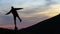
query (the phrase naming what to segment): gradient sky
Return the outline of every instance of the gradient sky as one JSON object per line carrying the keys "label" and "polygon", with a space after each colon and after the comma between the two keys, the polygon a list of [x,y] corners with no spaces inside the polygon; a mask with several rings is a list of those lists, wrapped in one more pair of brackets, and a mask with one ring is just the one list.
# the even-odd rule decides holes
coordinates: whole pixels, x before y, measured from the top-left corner
{"label": "gradient sky", "polygon": [[37,23],[50,18],[59,14],[60,12],[60,0],[0,0],[0,27],[9,28],[14,28],[13,22],[13,18],[12,14],[8,15],[4,15],[8,12],[10,12],[8,11],[12,8],[10,7],[13,6],[16,8],[17,7],[18,8],[22,7],[20,8],[25,8],[23,9],[18,11],[18,13],[22,20],[21,24],[17,18],[17,24],[19,25],[16,25],[20,28],[19,29],[28,27],[32,25],[37,24]]}

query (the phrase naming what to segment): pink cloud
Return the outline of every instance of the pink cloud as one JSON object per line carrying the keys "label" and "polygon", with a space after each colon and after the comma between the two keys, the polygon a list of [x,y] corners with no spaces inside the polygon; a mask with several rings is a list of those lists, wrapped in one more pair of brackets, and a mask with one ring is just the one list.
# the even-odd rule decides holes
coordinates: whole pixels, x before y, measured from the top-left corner
{"label": "pink cloud", "polygon": [[[8,25],[1,25],[0,28],[3,28],[14,29],[14,25],[10,24]],[[17,25],[18,29],[26,28],[28,26],[22,25]]]}

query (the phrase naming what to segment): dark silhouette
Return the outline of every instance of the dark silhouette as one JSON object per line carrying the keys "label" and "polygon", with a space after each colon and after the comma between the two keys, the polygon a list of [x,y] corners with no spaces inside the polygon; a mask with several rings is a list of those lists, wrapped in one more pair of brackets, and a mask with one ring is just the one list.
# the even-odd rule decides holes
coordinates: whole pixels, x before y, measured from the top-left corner
{"label": "dark silhouette", "polygon": [[7,15],[11,13],[13,14],[14,20],[15,30],[17,30],[16,21],[16,16],[20,21],[21,22],[22,21],[19,16],[17,12],[17,10],[20,10],[24,8],[15,8],[12,6],[10,11],[5,15]]}

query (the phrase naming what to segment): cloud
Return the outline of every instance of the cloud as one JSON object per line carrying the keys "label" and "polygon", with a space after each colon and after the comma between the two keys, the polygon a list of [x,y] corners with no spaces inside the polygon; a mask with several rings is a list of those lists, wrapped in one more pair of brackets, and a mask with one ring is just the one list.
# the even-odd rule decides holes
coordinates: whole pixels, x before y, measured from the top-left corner
{"label": "cloud", "polygon": [[[6,0],[1,0],[0,3],[1,7],[0,5],[0,10],[1,14],[5,14],[7,12],[12,8],[10,8],[13,4],[15,8],[16,7],[23,7],[24,8],[22,12],[20,13],[28,14],[32,14],[38,11],[40,11],[41,12],[46,10],[49,9],[51,4],[58,2],[57,0],[26,0],[28,1],[22,0],[8,0],[10,1]],[[4,5],[5,4],[7,5]],[[42,6],[42,4],[43,4],[43,5]]]}

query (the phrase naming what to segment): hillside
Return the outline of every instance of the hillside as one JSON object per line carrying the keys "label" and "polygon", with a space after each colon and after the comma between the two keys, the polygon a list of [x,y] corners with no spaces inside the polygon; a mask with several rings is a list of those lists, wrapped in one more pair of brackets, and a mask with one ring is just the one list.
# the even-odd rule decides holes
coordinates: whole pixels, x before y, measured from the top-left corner
{"label": "hillside", "polygon": [[59,33],[60,29],[60,14],[56,16],[51,18],[38,23],[39,24],[36,24],[32,26],[25,29],[20,30],[20,31],[30,33],[38,33],[36,34],[41,33],[39,34],[43,33],[41,34],[48,33],[48,34],[55,33],[53,34]]}

